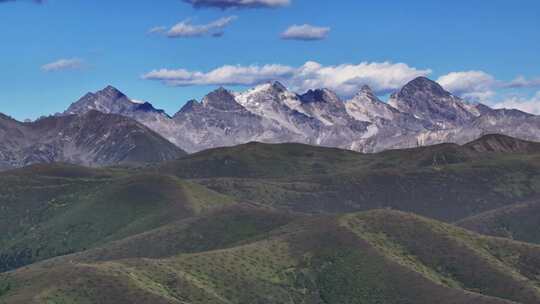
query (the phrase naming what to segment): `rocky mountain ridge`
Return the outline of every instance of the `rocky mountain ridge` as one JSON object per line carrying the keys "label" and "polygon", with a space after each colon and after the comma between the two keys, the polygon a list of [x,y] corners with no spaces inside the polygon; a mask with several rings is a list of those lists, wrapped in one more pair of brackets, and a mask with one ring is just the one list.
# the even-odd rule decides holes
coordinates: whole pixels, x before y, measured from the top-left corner
{"label": "rocky mountain ridge", "polygon": [[243,92],[233,92],[220,87],[207,95],[200,101],[191,100],[172,116],[167,115],[164,111],[155,109],[150,103],[135,102],[120,91],[110,86],[95,93],[88,93],[68,108],[62,115],[82,114],[92,110],[129,117],[145,125],[182,149],[191,153],[211,148],[235,145],[255,141],[270,143],[294,142],[347,149],[369,153],[390,149],[405,148],[449,142],[464,144],[487,134],[496,133],[533,141],[540,141],[540,117],[515,110],[492,109],[485,105],[469,103],[445,90],[441,85],[425,77],[418,77],[390,96],[389,101],[383,103],[368,86],[363,86],[356,95],[346,101],[329,89],[312,89],[303,94],[292,92],[279,82],[265,83]]}
{"label": "rocky mountain ridge", "polygon": [[0,169],[8,169],[38,163],[65,162],[91,166],[97,166],[157,162],[174,159],[185,154],[181,149],[175,146],[150,129],[130,118],[114,114],[107,114],[94,110],[90,110],[80,115],[52,116],[40,119],[34,122],[19,122],[4,115],[0,116]]}

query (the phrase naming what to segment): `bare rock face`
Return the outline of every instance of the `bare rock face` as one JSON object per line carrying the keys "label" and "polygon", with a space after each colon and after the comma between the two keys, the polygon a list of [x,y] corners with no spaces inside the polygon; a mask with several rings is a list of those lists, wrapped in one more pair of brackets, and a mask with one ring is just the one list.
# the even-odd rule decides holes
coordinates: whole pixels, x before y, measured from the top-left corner
{"label": "bare rock face", "polygon": [[36,163],[65,162],[91,166],[101,166],[123,164],[132,164],[163,161],[177,158],[185,154],[181,149],[175,146],[153,131],[136,121],[124,116],[113,114],[106,114],[92,110],[80,115],[72,115],[43,118],[35,122],[21,123],[5,116],[0,117],[0,168],[5,169],[24,166]]}
{"label": "bare rock face", "polygon": [[302,94],[294,93],[278,82],[262,84],[244,92],[237,93],[220,88],[208,94],[200,101],[192,100],[187,103],[172,117],[148,103],[135,101],[111,86],[95,93],[89,93],[70,106],[64,115],[81,114],[93,110],[120,115],[135,119],[185,151],[194,152],[210,148],[240,144],[255,141],[270,143],[295,142],[369,152],[375,152],[387,149],[413,147],[448,142],[463,144],[490,133],[499,133],[527,140],[540,140],[540,117],[515,110],[495,110],[481,104],[471,104],[445,90],[437,83],[425,77],[418,77],[390,96],[389,102],[382,102],[368,86],[363,86],[355,96],[345,101],[329,89],[314,89]]}
{"label": "bare rock face", "polygon": [[446,129],[459,126],[469,121],[478,115],[475,108],[466,104],[459,98],[446,91],[437,83],[424,77],[419,77],[410,82],[402,88],[399,92],[392,94],[389,103],[391,105],[400,111],[411,114],[416,118],[430,123],[429,129]]}

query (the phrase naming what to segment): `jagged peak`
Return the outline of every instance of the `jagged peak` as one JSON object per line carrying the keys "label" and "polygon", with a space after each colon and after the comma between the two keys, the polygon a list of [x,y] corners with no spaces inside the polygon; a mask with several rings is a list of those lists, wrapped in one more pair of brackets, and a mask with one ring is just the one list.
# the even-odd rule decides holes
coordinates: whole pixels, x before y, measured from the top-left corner
{"label": "jagged peak", "polygon": [[280,93],[287,92],[288,90],[285,86],[278,81],[271,81],[260,84],[244,92],[240,93],[238,93],[238,95],[247,94],[251,94],[263,92],[275,93],[279,94]]}
{"label": "jagged peak", "polygon": [[106,95],[114,98],[118,98],[125,97],[126,95],[116,88],[110,85],[108,85],[108,86],[101,90],[96,93],[98,95]]}
{"label": "jagged peak", "polygon": [[211,92],[202,99],[202,105],[206,107],[210,107],[221,110],[238,110],[244,108],[236,101],[235,96],[232,92],[220,86],[219,88]]}
{"label": "jagged peak", "polygon": [[369,85],[365,84],[360,88],[360,92],[370,93],[373,94],[373,90],[372,89]]}
{"label": "jagged peak", "polygon": [[234,99],[234,95],[228,90],[221,86],[221,87],[218,88],[212,91],[205,96],[203,102],[204,103],[210,99],[215,98],[230,98]]}
{"label": "jagged peak", "polygon": [[340,99],[336,93],[331,90],[326,88],[321,88],[323,89],[311,89],[309,90],[305,93],[300,96],[300,97],[302,101],[307,103],[316,102],[333,102],[340,101]]}
{"label": "jagged peak", "polygon": [[362,100],[368,99],[372,101],[380,101],[373,91],[371,87],[367,85],[363,85],[358,92],[354,95],[353,100],[361,99]]}
{"label": "jagged peak", "polygon": [[201,106],[201,103],[198,101],[194,99],[191,99],[183,105],[179,111],[173,116],[175,116],[179,115],[181,113],[188,112],[193,110]]}
{"label": "jagged peak", "polygon": [[277,81],[271,81],[270,84],[273,89],[280,91],[287,91],[287,87],[286,87],[280,82],[276,80]]}

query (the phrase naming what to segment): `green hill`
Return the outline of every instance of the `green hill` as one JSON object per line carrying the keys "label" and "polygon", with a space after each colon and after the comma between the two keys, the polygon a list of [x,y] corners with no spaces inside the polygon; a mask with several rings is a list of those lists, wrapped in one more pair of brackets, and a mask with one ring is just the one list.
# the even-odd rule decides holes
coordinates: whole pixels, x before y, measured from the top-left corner
{"label": "green hill", "polygon": [[[3,291],[0,301],[11,303],[333,303],[536,303],[540,300],[539,278],[540,266],[540,247],[496,238],[484,237],[446,224],[405,213],[383,210],[339,216],[317,216],[276,223],[271,231],[264,227],[255,234],[238,238],[226,245],[190,248],[185,243],[199,244],[196,240],[177,239],[177,252],[169,251],[164,254],[142,253],[129,258],[114,256],[109,260],[106,253],[97,260],[84,253],[60,258],[7,273],[2,276]],[[276,213],[233,208],[227,216],[211,214],[225,221],[244,222],[250,219],[237,214],[254,212],[275,217]],[[232,235],[244,230],[230,229]]]}
{"label": "green hill", "polygon": [[341,150],[294,144],[271,145],[255,143],[227,148],[213,149],[162,164],[157,171],[171,174],[200,183],[216,191],[233,197],[241,201],[251,201],[282,209],[311,213],[333,213],[363,211],[378,208],[390,208],[411,212],[446,221],[455,221],[493,209],[502,207],[538,195],[540,191],[540,155],[534,148],[536,144],[496,135],[488,135],[470,144],[462,146],[447,144],[403,150],[388,151],[376,154],[364,154]]}
{"label": "green hill", "polygon": [[[304,303],[308,304],[377,303],[391,304],[430,303],[540,303],[540,246],[510,240],[538,242],[538,198],[540,190],[540,156],[534,144],[492,134],[465,146],[449,144],[371,154],[293,144],[272,145],[253,143],[234,147],[209,150],[154,166],[134,168],[87,168],[64,164],[37,165],[0,173],[0,275],[0,303],[116,303]],[[507,238],[486,237],[449,224],[455,223],[481,233]]]}
{"label": "green hill", "polygon": [[533,243],[540,244],[540,199],[534,199],[529,201],[515,204],[505,207],[485,212],[459,221],[456,225],[487,235],[510,238],[516,240]]}
{"label": "green hill", "polygon": [[0,236],[0,271],[11,269],[37,261],[94,247],[104,243],[147,231],[177,220],[190,217],[207,211],[235,203],[232,199],[207,189],[200,185],[171,176],[111,169],[90,169],[61,165],[32,167],[0,174],[1,200],[2,213],[0,223],[0,228],[3,232]]}

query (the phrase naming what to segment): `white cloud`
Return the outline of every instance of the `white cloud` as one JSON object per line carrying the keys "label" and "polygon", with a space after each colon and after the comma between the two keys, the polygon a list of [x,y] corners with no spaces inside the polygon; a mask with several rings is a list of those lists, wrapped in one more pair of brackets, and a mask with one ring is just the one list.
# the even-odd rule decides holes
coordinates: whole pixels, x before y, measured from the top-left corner
{"label": "white cloud", "polygon": [[189,71],[184,69],[170,70],[166,69],[154,70],[142,76],[145,79],[162,81],[169,85],[176,86],[215,85],[253,85],[275,79],[281,79],[290,77],[294,73],[294,69],[290,67],[282,65],[267,65],[259,66],[255,65],[249,66],[238,66],[226,65],[206,73],[198,71]]}
{"label": "white cloud", "polygon": [[157,26],[148,30],[148,34],[158,34],[165,33],[167,31],[167,27],[163,26]]}
{"label": "white cloud", "polygon": [[533,114],[540,115],[540,91],[538,91],[534,97],[528,99],[522,97],[514,96],[508,99],[498,103],[494,105],[494,108],[516,109]]}
{"label": "white cloud", "polygon": [[290,4],[291,0],[185,0],[183,1],[190,4],[196,8],[217,8],[221,9],[236,8],[274,8],[286,6]]}
{"label": "white cloud", "polygon": [[281,39],[294,40],[302,40],[306,41],[321,40],[325,39],[329,34],[331,29],[328,27],[319,27],[307,24],[302,25],[293,25],[289,27],[286,31],[281,34]]}
{"label": "white cloud", "polygon": [[49,63],[42,66],[41,69],[46,72],[52,72],[66,70],[70,70],[79,69],[83,67],[83,60],[75,58],[71,58],[73,59],[60,59],[54,62]]}
{"label": "white cloud", "polygon": [[166,69],[155,70],[141,76],[145,79],[161,81],[168,85],[177,86],[212,85],[241,85],[250,86],[274,80],[278,80],[283,82],[294,90],[301,91],[316,88],[329,88],[344,96],[350,96],[356,93],[362,85],[369,84],[376,92],[383,93],[398,89],[409,81],[419,76],[428,76],[432,71],[428,69],[423,70],[410,67],[404,63],[376,62],[371,63],[365,62],[358,64],[346,64],[331,66],[324,66],[316,62],[310,61],[299,67],[294,67],[276,64],[270,65],[233,66],[228,65],[207,72],[197,71],[190,71],[183,69],[172,70]]}
{"label": "white cloud", "polygon": [[175,25],[167,30],[167,28],[162,26],[155,27],[149,30],[148,33],[153,34],[166,34],[168,37],[173,38],[199,37],[203,36],[208,35],[215,37],[220,37],[223,33],[223,29],[232,23],[232,22],[238,18],[235,16],[228,16],[216,20],[207,24],[196,25],[192,24],[190,19],[185,20]]}
{"label": "white cloud", "polygon": [[519,76],[513,80],[509,82],[504,84],[504,87],[511,88],[531,88],[540,87],[540,78],[532,79],[527,79],[523,76]]}
{"label": "white cloud", "polygon": [[492,89],[497,85],[496,79],[491,75],[482,71],[464,71],[462,72],[453,72],[440,77],[437,81],[440,84],[447,90],[457,95],[470,99],[474,99],[482,102],[493,95]]}
{"label": "white cloud", "polygon": [[440,77],[437,81],[447,90],[457,95],[467,99],[483,102],[488,102],[496,93],[494,92],[501,89],[524,88],[531,88],[540,87],[540,79],[526,79],[525,77],[521,76],[511,81],[505,81],[497,80],[494,76],[482,71],[464,71],[460,72],[453,72]]}

